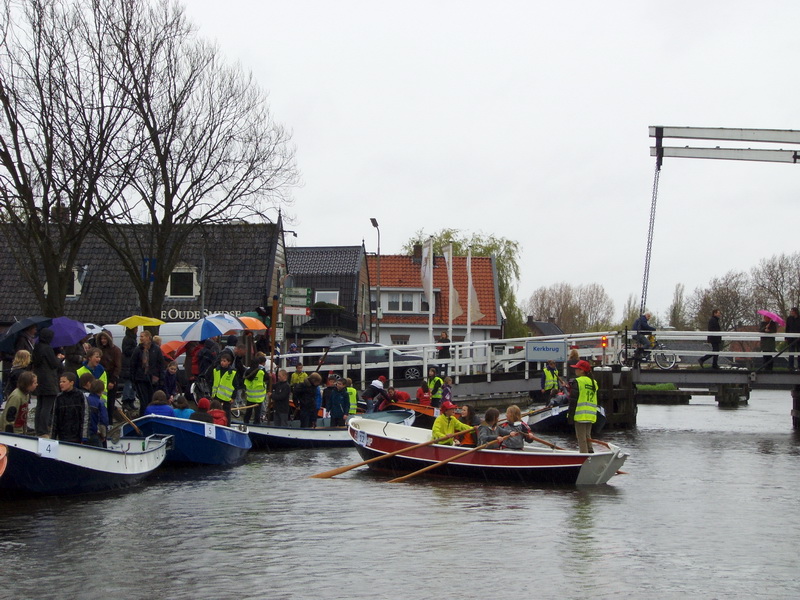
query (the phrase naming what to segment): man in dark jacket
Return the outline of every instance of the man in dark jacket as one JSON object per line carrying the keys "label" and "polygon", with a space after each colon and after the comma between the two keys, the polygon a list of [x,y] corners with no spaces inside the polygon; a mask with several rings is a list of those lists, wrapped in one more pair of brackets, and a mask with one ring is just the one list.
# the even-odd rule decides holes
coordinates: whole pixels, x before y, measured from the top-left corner
{"label": "man in dark jacket", "polygon": [[107,378],[107,411],[109,420],[113,422],[114,416],[115,400],[118,394],[119,383],[122,366],[122,353],[119,347],[114,344],[112,335],[108,331],[104,330],[96,336],[97,347],[101,350],[101,356],[100,363],[105,370]]}
{"label": "man in dark jacket", "polygon": [[[787,336],[785,340],[787,344],[788,364],[790,372],[795,370],[795,355],[800,349],[800,338],[796,337],[789,337]],[[796,334],[800,333],[800,312],[798,312],[798,307],[791,307],[789,316],[786,319],[785,331],[787,335],[791,333]],[[800,359],[798,359],[798,367],[800,367]]]}
{"label": "man in dark jacket", "polygon": [[[702,369],[705,361],[709,358],[712,358],[712,368],[717,370],[718,366],[719,352],[721,348],[722,340],[721,336],[708,335],[707,340],[711,345],[713,354],[707,354],[699,359],[699,365]],[[708,331],[721,331],[721,326],[720,322],[721,312],[719,309],[714,309],[708,323]]]}
{"label": "man in dark jacket", "polygon": [[316,399],[315,396],[317,387],[321,382],[321,376],[316,372],[310,374],[306,380],[294,386],[292,391],[294,396],[295,404],[299,409],[300,426],[304,428],[316,427],[317,413]]}
{"label": "man in dark jacket", "polygon": [[271,403],[274,413],[273,425],[277,426],[284,427],[289,427],[290,398],[291,390],[288,380],[288,372],[284,369],[278,370],[277,381],[272,389],[271,399]]}
{"label": "man in dark jacket", "polygon": [[59,392],[59,374],[62,368],[61,361],[62,355],[56,355],[50,343],[54,336],[54,332],[48,328],[43,328],[39,334],[39,341],[35,344],[32,355],[32,368],[38,379],[37,396],[37,402],[35,414],[35,432],[37,436],[50,435],[52,425],[53,413],[56,397]]}
{"label": "man in dark jacket", "polygon": [[137,346],[137,342],[136,338],[137,328],[127,328],[121,344],[122,362],[119,385],[122,385],[122,400],[123,408],[133,411],[135,398],[135,391],[133,382],[130,378],[130,368],[132,355]]}
{"label": "man in dark jacket", "polygon": [[89,423],[89,410],[87,400],[83,393],[75,388],[77,377],[73,372],[66,372],[59,377],[59,387],[61,392],[56,398],[53,419],[52,435],[53,439],[66,442],[81,443],[88,439]]}
{"label": "man in dark jacket", "polygon": [[140,404],[140,416],[144,416],[146,407],[150,403],[154,392],[162,381],[165,368],[163,354],[159,346],[152,342],[152,335],[149,331],[145,330],[140,333],[140,343],[135,349],[131,358],[130,377],[134,383]]}

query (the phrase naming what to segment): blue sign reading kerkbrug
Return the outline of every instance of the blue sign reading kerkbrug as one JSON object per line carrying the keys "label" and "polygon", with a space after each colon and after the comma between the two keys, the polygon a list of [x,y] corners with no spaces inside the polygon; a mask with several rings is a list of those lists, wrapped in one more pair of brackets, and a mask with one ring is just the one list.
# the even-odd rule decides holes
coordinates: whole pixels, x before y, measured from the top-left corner
{"label": "blue sign reading kerkbrug", "polygon": [[566,341],[545,342],[526,341],[526,361],[546,362],[548,360],[554,360],[560,362],[566,361],[567,355],[567,348]]}

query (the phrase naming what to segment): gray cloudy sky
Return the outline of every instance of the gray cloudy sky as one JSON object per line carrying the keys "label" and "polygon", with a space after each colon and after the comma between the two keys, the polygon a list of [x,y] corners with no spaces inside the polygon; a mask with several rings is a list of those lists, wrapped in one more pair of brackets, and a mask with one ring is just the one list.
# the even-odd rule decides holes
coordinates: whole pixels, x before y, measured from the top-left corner
{"label": "gray cloudy sky", "polygon": [[[298,245],[353,245],[365,239],[368,252],[376,250],[376,234],[368,218],[379,219],[382,253],[396,253],[418,228],[432,232],[444,226],[505,236],[522,244],[520,302],[537,288],[559,282],[602,284],[615,302],[618,314],[629,293],[640,294],[654,168],[647,126],[654,125],[799,129],[800,79],[795,75],[800,1],[551,2],[381,1],[189,0],[186,11],[204,36],[217,41],[224,55],[248,68],[270,93],[272,112],[292,132],[304,185],[293,192]],[[731,269],[748,269],[771,254],[798,252],[796,228],[800,165],[681,159],[666,159],[661,175],[648,304],[657,314],[666,312],[676,283],[684,283],[688,292]]]}

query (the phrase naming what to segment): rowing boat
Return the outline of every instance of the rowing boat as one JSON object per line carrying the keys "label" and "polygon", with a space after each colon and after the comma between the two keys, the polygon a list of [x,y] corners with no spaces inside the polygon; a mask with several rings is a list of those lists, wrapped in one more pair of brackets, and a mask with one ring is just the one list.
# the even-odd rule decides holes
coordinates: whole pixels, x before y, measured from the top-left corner
{"label": "rowing boat", "polygon": [[[146,435],[157,434],[172,435],[174,439],[173,447],[167,452],[166,461],[173,463],[191,463],[211,465],[234,465],[240,463],[252,446],[246,426],[241,424],[231,427],[182,418],[151,414],[132,421]],[[132,430],[131,425],[126,425],[123,430],[126,434]]]}
{"label": "rowing boat", "polygon": [[[523,450],[508,450],[486,449],[474,451],[432,470],[431,475],[437,475],[529,484],[558,484],[585,485],[606,484],[624,463],[628,455],[615,445],[609,444],[609,449],[588,454],[575,451],[527,445]],[[366,460],[399,451],[403,452],[389,458],[371,463],[370,468],[398,473],[411,472],[453,457],[464,452],[464,447],[435,444],[412,448],[431,439],[431,432],[420,428],[378,423],[369,419],[356,418],[351,420],[348,431],[361,457]]]}
{"label": "rowing boat", "polygon": [[117,443],[109,442],[106,448],[9,433],[0,433],[0,443],[7,448],[7,463],[5,471],[0,479],[0,492],[6,495],[64,495],[94,493],[126,488],[139,483],[164,462],[171,436],[156,435],[145,437],[121,437]]}
{"label": "rowing boat", "polygon": [[[299,421],[293,421],[289,427],[281,427],[269,425],[249,425],[249,434],[254,448],[268,450],[335,447],[347,447],[352,444],[346,427],[333,427],[299,428]],[[405,410],[391,410],[372,413],[363,416],[364,419],[377,422],[381,425],[392,423],[402,427],[411,426],[415,421],[415,412]]]}

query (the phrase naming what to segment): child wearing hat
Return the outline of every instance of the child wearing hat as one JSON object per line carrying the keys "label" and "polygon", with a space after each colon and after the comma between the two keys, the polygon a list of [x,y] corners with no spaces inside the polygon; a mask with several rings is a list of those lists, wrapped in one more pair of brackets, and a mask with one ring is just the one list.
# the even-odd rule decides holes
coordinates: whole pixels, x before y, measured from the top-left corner
{"label": "child wearing hat", "polygon": [[[463,423],[454,415],[458,407],[450,401],[442,402],[440,415],[435,419],[432,429],[432,435],[433,439],[438,439],[454,433],[458,431],[466,431],[475,429],[471,426]],[[449,445],[460,445],[460,441],[455,437],[439,442],[440,444]]]}

